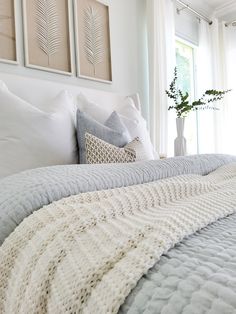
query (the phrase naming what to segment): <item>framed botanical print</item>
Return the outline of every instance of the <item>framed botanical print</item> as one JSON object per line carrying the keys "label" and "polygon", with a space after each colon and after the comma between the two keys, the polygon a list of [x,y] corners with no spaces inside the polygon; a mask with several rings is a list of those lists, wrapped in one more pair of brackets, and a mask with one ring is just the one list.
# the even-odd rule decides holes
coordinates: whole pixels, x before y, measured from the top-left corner
{"label": "framed botanical print", "polygon": [[6,1],[4,0],[0,0],[0,60],[1,62],[17,64],[18,62],[17,52],[16,19],[15,21],[16,13],[16,0],[10,0]]}
{"label": "framed botanical print", "polygon": [[112,64],[111,55],[110,32],[109,10],[109,6],[102,1],[90,0],[74,0],[74,11],[76,42],[76,50],[77,72],[79,77],[108,83],[112,83]]}
{"label": "framed botanical print", "polygon": [[71,47],[72,37],[72,19],[71,21],[72,14],[71,9],[72,5],[71,0],[23,0],[24,39],[25,49],[25,65],[28,67],[63,74],[72,75],[73,71],[72,53]]}

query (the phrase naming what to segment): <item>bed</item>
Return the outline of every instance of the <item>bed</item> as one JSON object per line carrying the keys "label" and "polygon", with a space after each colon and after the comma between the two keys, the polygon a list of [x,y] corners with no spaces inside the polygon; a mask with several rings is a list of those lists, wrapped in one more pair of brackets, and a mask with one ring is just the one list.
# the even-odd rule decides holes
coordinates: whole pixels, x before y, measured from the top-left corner
{"label": "bed", "polygon": [[0,179],[0,313],[138,313],[182,313],[189,314],[210,313],[214,314],[235,313],[236,307],[236,157],[225,155],[199,155],[121,164],[83,165],[58,165],[26,170]]}

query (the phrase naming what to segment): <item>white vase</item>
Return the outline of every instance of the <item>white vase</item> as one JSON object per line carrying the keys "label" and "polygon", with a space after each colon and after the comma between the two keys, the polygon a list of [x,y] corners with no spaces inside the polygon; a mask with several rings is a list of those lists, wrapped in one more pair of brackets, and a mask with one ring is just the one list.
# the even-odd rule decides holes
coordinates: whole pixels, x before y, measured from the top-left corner
{"label": "white vase", "polygon": [[174,146],[175,156],[185,156],[186,154],[186,139],[184,136],[184,130],[185,118],[177,118],[176,120],[177,134],[177,138],[175,139]]}

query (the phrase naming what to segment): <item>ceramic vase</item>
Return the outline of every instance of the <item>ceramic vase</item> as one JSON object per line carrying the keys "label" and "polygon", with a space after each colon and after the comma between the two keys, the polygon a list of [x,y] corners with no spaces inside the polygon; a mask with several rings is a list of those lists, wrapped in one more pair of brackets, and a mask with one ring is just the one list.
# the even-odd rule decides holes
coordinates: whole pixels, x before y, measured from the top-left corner
{"label": "ceramic vase", "polygon": [[177,138],[175,139],[174,146],[175,156],[185,156],[186,154],[186,139],[184,136],[184,132],[185,118],[177,118],[176,120],[177,134]]}

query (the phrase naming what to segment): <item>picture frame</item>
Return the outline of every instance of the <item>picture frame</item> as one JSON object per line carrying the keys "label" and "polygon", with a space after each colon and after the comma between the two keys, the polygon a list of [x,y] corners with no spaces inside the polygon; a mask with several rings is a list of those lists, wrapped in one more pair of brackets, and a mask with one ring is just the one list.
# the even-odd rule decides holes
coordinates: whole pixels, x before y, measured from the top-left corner
{"label": "picture frame", "polygon": [[[77,76],[80,78],[96,81],[109,84],[112,84],[113,80],[112,73],[112,55],[111,42],[110,19],[110,8],[107,2],[100,0],[74,0],[74,13],[75,35],[76,61]],[[90,22],[97,25],[95,28],[98,38],[102,37],[101,44],[97,43],[97,51],[93,54],[86,54],[86,50],[91,51],[89,44],[86,47],[86,35],[88,44],[90,40],[89,34],[85,34],[87,30],[91,31],[89,26]],[[101,51],[105,52],[103,56],[101,56]],[[87,25],[84,24],[87,19]],[[99,21],[101,22],[99,26]]]}
{"label": "picture frame", "polygon": [[[31,9],[33,4],[33,0],[23,0],[23,21],[24,39],[25,61],[25,66],[29,68],[65,75],[72,76],[75,72],[73,52],[72,46],[73,40],[73,14],[72,9],[73,7],[72,0],[64,0],[65,11],[57,7],[63,1],[59,2],[53,0],[49,3],[53,6],[49,10],[54,10],[58,9],[58,11],[53,13],[50,24],[48,27],[51,31],[51,38],[55,36],[48,46],[48,39],[46,38],[47,44],[45,48],[45,37],[39,32],[44,32],[42,29],[46,23],[42,26],[39,21],[44,17],[40,15],[42,11],[49,12],[48,8],[44,8],[45,2],[43,1],[37,0],[36,7],[33,12],[34,16],[29,22],[28,9],[27,4]],[[34,23],[34,29],[31,33],[30,38],[28,32],[29,24]],[[64,20],[68,23],[64,23],[65,27],[60,27],[60,22]],[[55,20],[55,16],[58,17],[58,21]],[[48,60],[48,64],[46,64],[46,57]],[[60,35],[62,39],[60,44]],[[35,45],[36,40],[38,46]],[[62,34],[61,35],[62,31],[66,33]],[[38,12],[37,13],[37,5],[38,6]],[[32,16],[32,10],[30,10]]]}
{"label": "picture frame", "polygon": [[[7,45],[6,49],[9,53],[9,58],[5,57],[6,53],[2,53],[2,56],[0,50],[0,62],[3,63],[17,65],[19,64],[19,51],[18,46],[19,42],[18,37],[17,23],[16,19],[17,15],[17,0],[8,0],[11,2],[7,2],[8,7],[10,3],[13,15],[12,17],[7,15],[7,16],[3,14],[2,15],[0,14],[0,23],[1,21],[1,16],[2,18],[2,23],[4,23],[5,19],[11,19],[13,20],[12,25],[8,25],[7,28],[11,35],[5,35],[2,32],[3,38],[2,42],[3,42],[5,38],[5,45],[2,43],[3,46]],[[15,44],[9,44],[9,40],[13,40]],[[1,35],[0,37],[0,46],[1,44]],[[1,5],[0,7],[0,11],[1,13]],[[7,39],[8,43],[6,41]],[[1,27],[1,22],[0,25]],[[14,57],[11,56],[13,55]]]}

